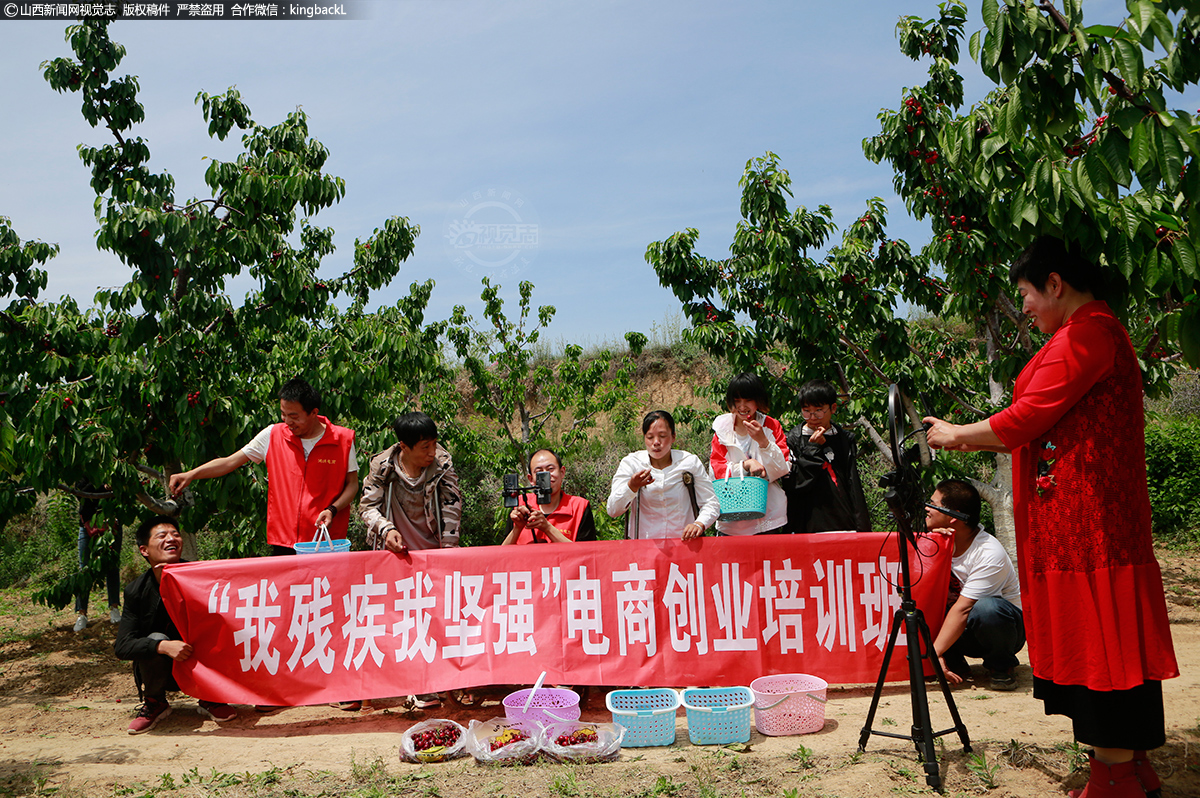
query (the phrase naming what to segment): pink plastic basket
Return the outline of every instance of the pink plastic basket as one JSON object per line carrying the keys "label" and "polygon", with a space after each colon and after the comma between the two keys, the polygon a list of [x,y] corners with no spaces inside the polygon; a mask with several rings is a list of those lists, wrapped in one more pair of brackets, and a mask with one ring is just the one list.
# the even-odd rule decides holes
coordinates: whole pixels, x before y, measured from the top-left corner
{"label": "pink plastic basket", "polygon": [[510,693],[503,701],[506,717],[511,720],[532,720],[545,725],[580,719],[579,695],[571,690],[555,688],[538,688],[527,712],[523,710],[532,688]]}
{"label": "pink plastic basket", "polygon": [[750,685],[754,698],[755,726],[760,733],[771,736],[798,735],[819,731],[824,725],[827,682],[817,677],[805,674],[780,674],[756,678]]}

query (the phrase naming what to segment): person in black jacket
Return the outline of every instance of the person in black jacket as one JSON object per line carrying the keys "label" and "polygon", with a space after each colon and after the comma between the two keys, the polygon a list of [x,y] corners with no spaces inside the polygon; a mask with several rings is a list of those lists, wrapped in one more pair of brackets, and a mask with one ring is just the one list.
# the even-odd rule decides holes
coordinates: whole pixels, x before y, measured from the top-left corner
{"label": "person in black jacket", "polygon": [[801,387],[798,398],[805,421],[788,432],[787,444],[791,457],[791,470],[783,482],[788,500],[788,529],[793,533],[836,531],[871,532],[870,518],[857,465],[857,446],[853,434],[833,423],[832,418],[837,408],[837,392],[829,382],[814,379]]}
{"label": "person in black jacket", "polygon": [[[146,572],[127,586],[123,611],[114,646],[117,658],[133,661],[133,673],[142,705],[127,729],[131,735],[147,732],[172,712],[166,697],[167,690],[179,691],[172,672],[173,663],[185,661],[193,654],[193,645],[182,640],[161,599],[159,585],[164,564],[181,563],[182,537],[176,520],[165,516],[154,516],[141,523],[135,533],[138,550],[151,566]],[[200,711],[218,723],[236,718],[236,711],[227,704],[199,701]]]}

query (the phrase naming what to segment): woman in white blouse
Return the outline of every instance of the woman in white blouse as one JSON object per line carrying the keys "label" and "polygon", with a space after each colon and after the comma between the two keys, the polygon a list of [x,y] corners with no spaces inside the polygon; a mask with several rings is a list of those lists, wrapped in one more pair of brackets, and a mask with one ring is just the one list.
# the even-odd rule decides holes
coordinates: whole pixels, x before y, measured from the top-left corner
{"label": "woman in white blouse", "polygon": [[646,415],[642,426],[646,448],[623,457],[613,479],[606,509],[610,516],[617,517],[628,512],[627,533],[631,539],[670,538],[691,539],[702,535],[715,521],[719,513],[719,504],[713,491],[711,480],[702,462],[692,453],[671,449],[675,438],[675,421],[669,412],[659,409]]}

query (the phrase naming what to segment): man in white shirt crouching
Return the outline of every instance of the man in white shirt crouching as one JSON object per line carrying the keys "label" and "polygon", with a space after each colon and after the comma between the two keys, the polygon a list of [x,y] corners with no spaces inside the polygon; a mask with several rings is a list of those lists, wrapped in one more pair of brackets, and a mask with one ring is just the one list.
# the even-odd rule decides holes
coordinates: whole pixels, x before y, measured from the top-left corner
{"label": "man in white shirt crouching", "polygon": [[[984,667],[990,672],[992,690],[1013,690],[1017,685],[1013,670],[1018,663],[1016,655],[1025,645],[1025,636],[1018,575],[1007,553],[997,539],[979,527],[981,499],[975,487],[964,481],[951,479],[939,483],[926,507],[926,528],[932,532],[953,536],[954,543],[950,603],[944,622],[933,645],[950,683],[957,684],[972,675],[966,657],[982,658]],[[959,586],[955,597],[955,580]]]}

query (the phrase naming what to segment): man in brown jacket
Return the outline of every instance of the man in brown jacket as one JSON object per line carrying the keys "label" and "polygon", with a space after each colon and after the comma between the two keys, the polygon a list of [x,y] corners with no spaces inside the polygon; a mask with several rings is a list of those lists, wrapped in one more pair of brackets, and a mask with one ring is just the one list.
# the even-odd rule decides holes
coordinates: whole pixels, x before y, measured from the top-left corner
{"label": "man in brown jacket", "polygon": [[372,457],[359,506],[367,531],[367,543],[374,549],[384,548],[400,555],[408,550],[424,550],[458,546],[462,504],[462,496],[449,453],[437,443],[437,426],[430,417],[420,412],[411,412],[398,417],[393,424],[399,443]]}
{"label": "man in brown jacket", "polygon": [[[385,548],[399,555],[411,550],[425,550],[458,546],[462,506],[462,496],[449,453],[437,444],[437,426],[430,417],[420,412],[411,412],[398,417],[392,425],[399,442],[372,458],[359,507],[367,532],[367,543],[373,549]],[[418,709],[432,709],[440,706],[441,700],[438,694],[421,694],[413,698]]]}

